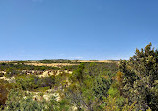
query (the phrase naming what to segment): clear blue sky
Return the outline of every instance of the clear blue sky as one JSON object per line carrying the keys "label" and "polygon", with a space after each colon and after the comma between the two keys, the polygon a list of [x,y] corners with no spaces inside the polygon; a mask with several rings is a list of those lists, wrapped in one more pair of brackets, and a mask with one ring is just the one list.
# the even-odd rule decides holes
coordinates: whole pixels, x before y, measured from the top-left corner
{"label": "clear blue sky", "polygon": [[158,0],[0,0],[0,60],[6,60],[45,59],[97,59],[101,60],[112,59],[127,59],[134,54],[136,48],[141,48],[146,46],[150,41],[156,49],[158,45]]}

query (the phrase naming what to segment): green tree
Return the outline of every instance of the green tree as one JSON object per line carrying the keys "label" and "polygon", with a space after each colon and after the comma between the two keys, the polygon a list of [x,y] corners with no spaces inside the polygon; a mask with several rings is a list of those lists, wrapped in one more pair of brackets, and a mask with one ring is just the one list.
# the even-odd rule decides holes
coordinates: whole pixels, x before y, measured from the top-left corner
{"label": "green tree", "polygon": [[158,92],[157,85],[156,81],[158,80],[158,51],[153,48],[151,49],[152,44],[150,42],[143,50],[143,48],[140,50],[136,49],[135,55],[132,57],[127,61],[124,60],[123,62],[121,59],[119,66],[120,71],[123,73],[122,87],[121,90],[123,96],[128,98],[130,104],[134,103],[136,100],[136,104],[135,105],[137,110],[146,110],[149,108],[150,108],[154,111],[158,110]]}
{"label": "green tree", "polygon": [[[88,64],[81,63],[77,70],[74,71],[69,80],[70,82],[70,86],[67,88],[66,97],[71,100],[71,103],[75,105],[78,109],[79,110],[84,110],[95,111],[95,110],[99,111],[103,110],[101,105],[103,101],[103,98],[107,96],[107,92],[110,86],[110,83],[111,81],[104,78],[103,74],[103,70],[101,66],[100,68],[100,64],[92,63],[86,63]],[[102,67],[102,64],[101,65]]]}

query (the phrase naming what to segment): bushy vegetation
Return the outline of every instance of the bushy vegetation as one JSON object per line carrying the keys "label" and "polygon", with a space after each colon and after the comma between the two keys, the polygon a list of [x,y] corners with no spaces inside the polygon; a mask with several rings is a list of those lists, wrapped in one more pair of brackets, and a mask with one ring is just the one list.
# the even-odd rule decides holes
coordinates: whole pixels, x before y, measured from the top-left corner
{"label": "bushy vegetation", "polygon": [[20,88],[22,88],[22,90],[35,91],[39,91],[37,90],[45,87],[50,87],[51,89],[52,85],[56,84],[55,83],[55,77],[53,76],[41,78],[38,77],[33,75],[29,75],[31,76],[18,76],[15,78],[16,82],[16,85]]}
{"label": "bushy vegetation", "polygon": [[[10,81],[0,80],[0,101],[1,109],[7,111],[16,111],[14,110],[23,111],[72,111],[76,110],[77,111],[146,111],[157,111],[158,109],[158,51],[151,48],[151,43],[144,48],[140,50],[136,49],[135,55],[128,60],[120,60],[119,65],[117,62],[105,63],[91,62],[93,63],[81,63],[80,65],[70,66],[65,66],[60,68],[60,73],[58,74],[50,75],[46,77],[40,77],[36,75],[15,75],[20,70],[42,70],[37,66],[29,66],[22,64],[16,64],[4,63],[0,64],[1,71],[12,72],[12,77],[15,77],[14,81]],[[73,74],[63,71],[68,70],[73,71]],[[50,67],[45,66],[45,70],[51,70]],[[53,94],[59,94],[56,96]]]}
{"label": "bushy vegetation", "polygon": [[73,71],[77,69],[78,67],[78,65],[70,65],[68,66],[63,66],[62,65],[61,70],[66,70]]}
{"label": "bushy vegetation", "polygon": [[1,80],[0,81],[0,106],[4,106],[7,99],[7,94],[8,96],[9,91],[12,87],[12,85],[7,82],[9,81]]}
{"label": "bushy vegetation", "polygon": [[[41,66],[28,65],[21,63],[23,64],[19,63],[14,64],[16,63],[0,63],[0,71],[2,71],[7,72],[5,74],[1,72],[0,74],[1,78],[3,75],[7,77],[11,77],[17,75],[25,75],[28,73],[26,72],[33,71],[39,71],[54,70],[59,70],[59,68],[57,67]],[[25,69],[25,74],[24,72]]]}
{"label": "bushy vegetation", "polygon": [[122,93],[121,95],[129,99],[129,104],[133,104],[131,103],[136,102],[135,106],[137,110],[146,110],[149,108],[153,110],[154,111],[158,110],[158,82],[157,84],[158,78],[158,51],[153,49],[151,49],[151,43],[144,48],[146,49],[141,49],[141,51],[140,52],[137,48],[135,55],[132,57],[131,57],[129,61],[120,61],[120,65],[119,68],[122,73],[122,81],[120,86],[120,90]]}
{"label": "bushy vegetation", "polygon": [[23,64],[17,63],[19,64],[7,63],[1,63],[0,65],[0,69],[1,71],[14,70],[14,71],[17,70],[43,70],[41,71],[47,70],[51,70],[56,69],[56,70],[60,69],[56,67],[42,66],[38,66],[30,65]]}
{"label": "bushy vegetation", "polygon": [[56,59],[50,60],[44,59],[46,60],[40,60],[37,62],[44,63],[79,63],[77,61],[79,60],[75,60],[71,61],[73,60],[61,59]]}

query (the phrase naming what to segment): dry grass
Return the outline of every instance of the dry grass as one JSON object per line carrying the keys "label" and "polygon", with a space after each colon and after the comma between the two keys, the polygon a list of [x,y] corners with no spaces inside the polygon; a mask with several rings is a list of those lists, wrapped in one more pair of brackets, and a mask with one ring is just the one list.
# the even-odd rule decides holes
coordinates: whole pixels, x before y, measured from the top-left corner
{"label": "dry grass", "polygon": [[49,64],[45,63],[40,63],[36,62],[34,63],[26,63],[24,64],[29,65],[42,66],[46,66],[57,67],[66,66],[75,65],[79,65],[77,64],[64,63],[53,63]]}
{"label": "dry grass", "polygon": [[106,60],[80,60],[77,62],[101,62],[110,63],[114,61]]}

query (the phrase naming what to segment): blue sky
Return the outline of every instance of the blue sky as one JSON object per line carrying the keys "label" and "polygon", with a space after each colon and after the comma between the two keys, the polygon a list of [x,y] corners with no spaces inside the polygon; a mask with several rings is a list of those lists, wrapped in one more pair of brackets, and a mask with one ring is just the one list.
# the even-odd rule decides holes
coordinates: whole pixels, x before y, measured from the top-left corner
{"label": "blue sky", "polygon": [[127,59],[134,54],[136,48],[141,48],[146,46],[150,41],[156,49],[158,46],[158,1],[156,0],[98,0],[0,0],[0,60],[26,60],[31,59],[35,60],[40,59],[96,59],[100,60],[115,59]]}

